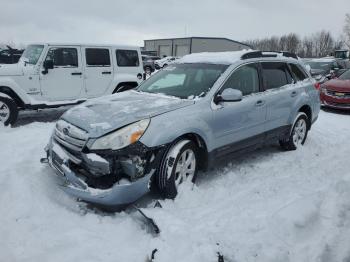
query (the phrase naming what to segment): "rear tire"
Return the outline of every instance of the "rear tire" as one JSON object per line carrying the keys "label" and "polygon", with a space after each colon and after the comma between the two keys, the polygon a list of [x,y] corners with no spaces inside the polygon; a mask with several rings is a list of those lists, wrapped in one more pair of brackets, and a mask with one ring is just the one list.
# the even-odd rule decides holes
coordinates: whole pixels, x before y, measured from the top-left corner
{"label": "rear tire", "polygon": [[158,186],[162,195],[167,198],[173,199],[177,196],[178,188],[185,180],[191,179],[191,182],[194,182],[198,169],[198,148],[192,141],[185,139],[178,141],[170,147],[162,161],[159,168],[158,173]]}
{"label": "rear tire", "polygon": [[309,120],[306,114],[301,112],[300,112],[297,117],[291,131],[290,135],[288,139],[282,140],[279,141],[281,147],[285,150],[291,151],[292,150],[296,150],[296,149],[304,144],[306,140],[309,128]]}
{"label": "rear tire", "polygon": [[5,97],[1,97],[0,95],[0,122],[2,122],[5,126],[12,125],[16,122],[18,115],[18,108],[16,103],[13,99]]}

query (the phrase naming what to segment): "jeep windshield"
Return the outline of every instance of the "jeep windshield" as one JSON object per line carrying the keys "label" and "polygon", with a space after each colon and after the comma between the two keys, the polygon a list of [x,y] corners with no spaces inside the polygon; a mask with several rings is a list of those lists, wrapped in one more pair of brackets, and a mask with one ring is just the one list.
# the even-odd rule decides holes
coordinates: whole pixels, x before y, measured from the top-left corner
{"label": "jeep windshield", "polygon": [[26,63],[35,65],[37,62],[44,48],[44,45],[29,45],[25,50],[23,54],[22,55],[21,60],[25,60],[26,62]]}
{"label": "jeep windshield", "polygon": [[138,91],[152,93],[159,93],[171,96],[175,96],[181,98],[188,98],[203,97],[211,88],[222,73],[227,69],[228,65],[208,64],[173,64],[175,65],[170,65],[157,73],[146,81],[143,82],[138,89]]}

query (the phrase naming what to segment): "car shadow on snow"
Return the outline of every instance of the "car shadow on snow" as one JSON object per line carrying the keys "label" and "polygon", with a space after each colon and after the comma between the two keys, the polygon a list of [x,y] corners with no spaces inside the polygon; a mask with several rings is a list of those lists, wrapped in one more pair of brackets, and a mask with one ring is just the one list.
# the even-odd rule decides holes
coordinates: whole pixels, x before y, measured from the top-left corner
{"label": "car shadow on snow", "polygon": [[40,122],[44,123],[49,122],[54,122],[58,120],[62,115],[65,111],[67,111],[70,107],[66,106],[64,107],[57,108],[53,109],[49,109],[35,110],[20,111],[19,114],[17,122],[12,126],[14,127],[18,127],[30,124],[36,122]]}
{"label": "car shadow on snow", "polygon": [[324,112],[331,113],[345,115],[350,115],[350,110],[346,110],[336,109],[323,107],[321,108]]}
{"label": "car shadow on snow", "polygon": [[[219,177],[229,175],[228,172],[237,172],[238,175],[240,172],[241,165],[254,167],[258,163],[266,159],[270,159],[274,155],[283,152],[278,143],[272,142],[260,148],[239,154],[230,154],[218,160],[214,163],[213,167],[208,170],[198,172],[195,184],[200,187],[201,185],[208,184]],[[155,206],[158,201],[164,200],[161,195],[157,192],[151,192],[140,199],[134,204],[141,208],[151,208]]]}
{"label": "car shadow on snow", "polygon": [[204,172],[200,172],[197,176],[196,183],[199,187],[202,184],[209,183],[213,180],[215,180],[219,175],[222,176],[228,175],[227,172],[235,172],[239,173],[243,165],[246,167],[248,166],[253,167],[258,163],[262,162],[266,159],[270,159],[275,153],[279,153],[283,152],[283,151],[277,142],[271,142],[261,147],[244,152],[240,153],[235,153],[227,155],[215,161],[213,167],[208,170]]}

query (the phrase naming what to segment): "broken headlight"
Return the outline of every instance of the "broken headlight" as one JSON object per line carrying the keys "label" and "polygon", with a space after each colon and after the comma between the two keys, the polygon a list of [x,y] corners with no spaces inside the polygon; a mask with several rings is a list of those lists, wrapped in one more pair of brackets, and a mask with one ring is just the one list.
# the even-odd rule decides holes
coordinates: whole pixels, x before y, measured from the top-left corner
{"label": "broken headlight", "polygon": [[115,150],[123,148],[138,141],[146,130],[150,122],[150,119],[146,119],[139,121],[124,127],[114,132],[102,137],[97,139],[90,147],[91,150],[104,150],[108,149]]}

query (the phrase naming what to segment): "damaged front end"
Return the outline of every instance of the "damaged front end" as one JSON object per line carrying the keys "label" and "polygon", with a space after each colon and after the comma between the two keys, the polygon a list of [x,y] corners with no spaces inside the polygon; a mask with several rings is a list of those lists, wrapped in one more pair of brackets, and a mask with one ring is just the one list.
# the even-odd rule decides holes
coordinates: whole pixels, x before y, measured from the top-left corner
{"label": "damaged front end", "polygon": [[134,202],[149,191],[153,177],[164,153],[165,147],[148,148],[139,141],[117,150],[91,150],[88,146],[90,142],[87,132],[62,120],[56,127],[48,145],[45,149],[48,157],[42,161],[50,163],[49,164],[63,180],[61,187],[67,193],[83,201],[110,208],[122,208]]}

